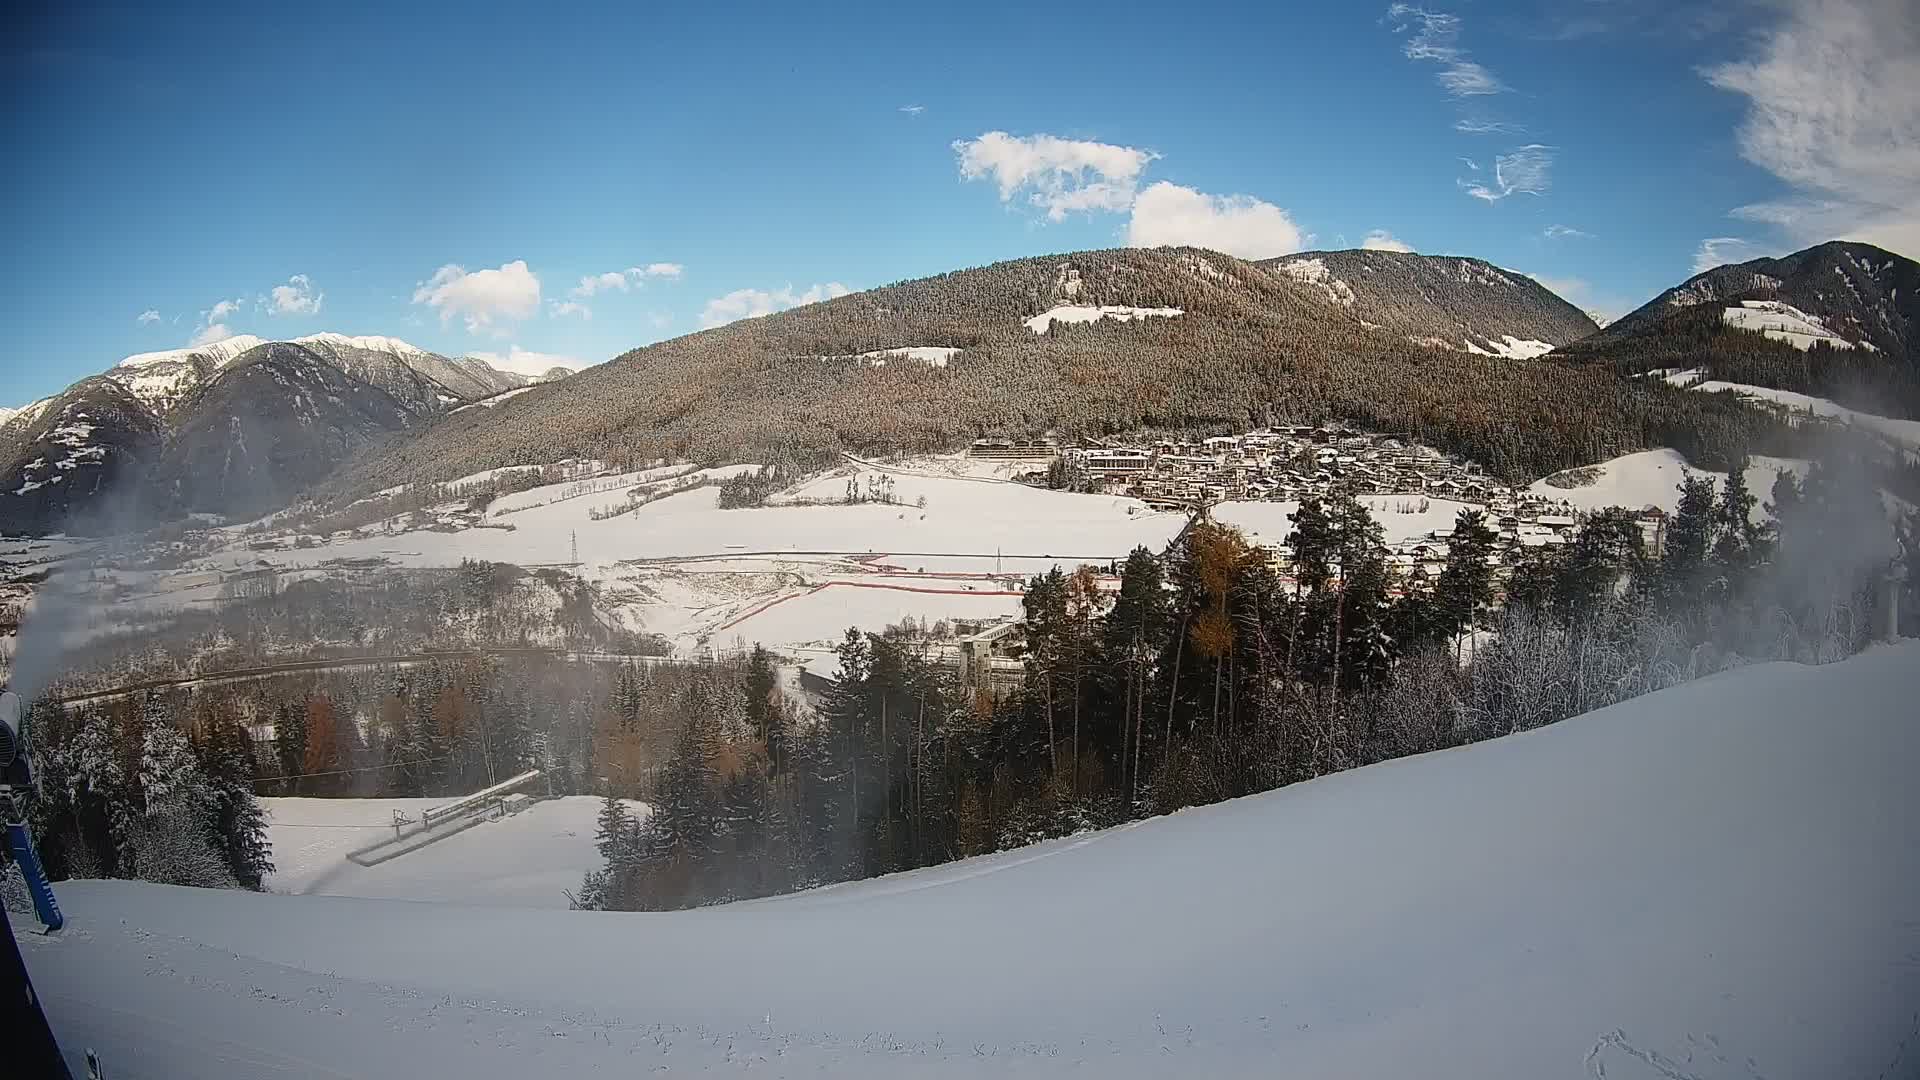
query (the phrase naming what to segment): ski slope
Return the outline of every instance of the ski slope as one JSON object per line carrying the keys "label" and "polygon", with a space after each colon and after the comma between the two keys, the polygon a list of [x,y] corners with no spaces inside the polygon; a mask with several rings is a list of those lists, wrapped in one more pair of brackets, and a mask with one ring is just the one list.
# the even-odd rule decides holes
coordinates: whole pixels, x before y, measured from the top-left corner
{"label": "ski slope", "polygon": [[[585,870],[598,860],[594,845],[600,799],[572,796],[538,802],[516,815],[479,824],[419,850],[370,867],[348,861],[345,854],[391,835],[395,811],[417,822],[423,810],[451,803],[453,798],[405,799],[262,798],[270,819],[269,836],[275,869],[266,886],[272,892],[445,902],[472,905],[567,909],[566,892],[577,892]],[[637,815],[646,814],[643,804],[632,804]]]}
{"label": "ski slope", "polygon": [[1910,1076],[1920,984],[1919,724],[1920,642],[1907,641],[1828,667],[1764,665],[1723,674],[1513,738],[1376,766],[1221,805],[957,864],[779,899],[673,914],[540,912],[443,904],[199,891],[123,882],[68,882],[59,887],[72,929],[55,939],[22,934],[22,947],[55,1029],[73,1054],[97,1047],[114,1076],[555,1078],[702,1074],[882,1078],[929,1076],[1605,1078],[1612,1080]]}

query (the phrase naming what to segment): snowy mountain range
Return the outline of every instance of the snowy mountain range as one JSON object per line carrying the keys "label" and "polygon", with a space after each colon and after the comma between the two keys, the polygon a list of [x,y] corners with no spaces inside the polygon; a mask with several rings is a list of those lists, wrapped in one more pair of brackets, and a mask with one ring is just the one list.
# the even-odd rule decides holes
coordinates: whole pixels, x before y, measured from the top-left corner
{"label": "snowy mountain range", "polygon": [[319,479],[378,436],[418,427],[454,409],[557,377],[564,369],[535,380],[473,358],[448,358],[395,338],[321,333],[278,343],[243,334],[205,345],[130,356],[58,394],[0,416],[0,529],[38,529],[56,526],[136,475],[145,479],[137,506],[122,502],[114,512],[145,517],[195,511],[232,514],[270,506]]}
{"label": "snowy mountain range", "polygon": [[1659,294],[1653,300],[1608,326],[1593,344],[1659,332],[1660,326],[1697,310],[1714,310],[1725,323],[1756,331],[1805,351],[1816,338],[1840,348],[1860,346],[1912,367],[1920,366],[1920,263],[1869,244],[1833,240],[1780,258],[1765,258],[1713,268]]}

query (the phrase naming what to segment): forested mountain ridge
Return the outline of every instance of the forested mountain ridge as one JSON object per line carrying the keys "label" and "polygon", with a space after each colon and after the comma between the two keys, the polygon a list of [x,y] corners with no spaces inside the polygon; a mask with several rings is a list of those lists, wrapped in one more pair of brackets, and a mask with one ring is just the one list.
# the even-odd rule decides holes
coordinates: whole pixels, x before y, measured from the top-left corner
{"label": "forested mountain ridge", "polygon": [[[536,387],[493,410],[461,412],[351,464],[328,488],[332,496],[352,496],[402,483],[445,480],[492,467],[537,464],[568,455],[623,460],[681,457],[712,463],[786,458],[821,461],[843,449],[879,452],[945,450],[988,435],[1109,435],[1152,426],[1229,429],[1275,421],[1339,419],[1416,438],[1476,459],[1504,477],[1529,478],[1651,446],[1674,446],[1707,466],[1750,444],[1768,426],[1745,408],[1596,368],[1513,360],[1415,344],[1403,333],[1369,329],[1351,312],[1287,272],[1197,248],[1100,250],[1015,260],[882,287],[650,345],[551,386]],[[1485,304],[1486,330],[1557,342],[1591,329],[1591,321],[1535,284],[1512,275],[1498,293],[1483,284],[1460,283],[1552,316],[1534,323]],[[1128,319],[1054,320],[1039,334],[1024,322],[1066,304],[1087,316],[1099,305],[1181,311]],[[910,347],[957,348],[944,365],[897,361],[877,366],[861,353]]]}
{"label": "forested mountain ridge", "polygon": [[1700,369],[1711,378],[1813,394],[1877,414],[1920,418],[1920,263],[1868,244],[1833,241],[1789,255],[1718,267],[1693,277],[1559,354],[1574,360],[1601,361],[1626,374],[1666,368]]}
{"label": "forested mountain ridge", "polygon": [[1869,244],[1833,240],[1780,258],[1764,258],[1716,267],[1696,275],[1610,324],[1596,340],[1617,340],[1639,334],[1679,312],[1698,306],[1725,308],[1747,300],[1782,302],[1819,319],[1826,329],[1848,342],[1868,342],[1876,349],[1911,365],[1920,364],[1920,263]]}
{"label": "forested mountain ridge", "polygon": [[1308,294],[1342,310],[1369,329],[1444,348],[1523,358],[1545,353],[1545,346],[1561,346],[1596,332],[1593,319],[1528,276],[1501,269],[1480,259],[1374,250],[1309,251],[1259,262]]}

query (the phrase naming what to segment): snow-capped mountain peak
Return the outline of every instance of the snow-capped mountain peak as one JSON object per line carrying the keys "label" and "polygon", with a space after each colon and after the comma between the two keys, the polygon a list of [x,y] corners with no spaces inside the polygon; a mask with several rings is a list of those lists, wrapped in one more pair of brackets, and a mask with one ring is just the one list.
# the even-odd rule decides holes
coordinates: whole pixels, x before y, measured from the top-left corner
{"label": "snow-capped mountain peak", "polygon": [[266,342],[260,337],[241,334],[204,345],[137,354],[126,357],[116,365],[116,369],[140,369],[162,364],[184,362],[196,357],[206,358],[217,367],[223,366],[247,351]]}
{"label": "snow-capped mountain peak", "polygon": [[401,339],[377,335],[354,336],[331,332],[323,332],[291,339],[292,343],[304,345],[320,344],[405,355],[430,356],[429,351]]}

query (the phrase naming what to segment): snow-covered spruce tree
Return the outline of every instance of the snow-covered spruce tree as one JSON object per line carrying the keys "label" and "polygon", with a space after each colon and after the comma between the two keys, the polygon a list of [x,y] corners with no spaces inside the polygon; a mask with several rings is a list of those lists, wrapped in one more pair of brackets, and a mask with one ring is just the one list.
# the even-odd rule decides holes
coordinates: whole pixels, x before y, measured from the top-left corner
{"label": "snow-covered spruce tree", "polygon": [[136,832],[132,875],[140,880],[163,884],[217,888],[239,887],[222,854],[214,845],[201,815],[193,811],[182,801],[175,799],[162,804],[157,811],[146,816]]}
{"label": "snow-covered spruce tree", "polygon": [[235,717],[223,711],[208,716],[202,726],[203,740],[198,750],[210,797],[210,821],[232,875],[242,887],[259,891],[273,868],[265,816],[254,794],[255,762],[251,736]]}
{"label": "snow-covered spruce tree", "polygon": [[124,874],[123,864],[131,856],[134,834],[141,813],[115,745],[109,717],[102,711],[89,710],[71,741],[59,751],[66,780],[66,796],[73,808],[77,830],[100,860],[99,871],[110,876]]}
{"label": "snow-covered spruce tree", "polygon": [[218,796],[202,771],[187,737],[166,718],[151,698],[143,712],[144,731],[137,774],[140,814],[132,839],[131,875],[142,880],[165,884],[228,888],[240,885],[216,837],[212,820]]}

